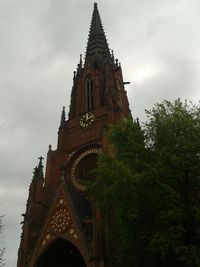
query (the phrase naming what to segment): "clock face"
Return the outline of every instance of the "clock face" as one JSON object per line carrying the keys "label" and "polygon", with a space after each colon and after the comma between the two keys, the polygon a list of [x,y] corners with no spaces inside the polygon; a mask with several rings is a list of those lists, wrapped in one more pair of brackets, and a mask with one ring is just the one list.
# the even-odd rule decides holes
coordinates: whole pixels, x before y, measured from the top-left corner
{"label": "clock face", "polygon": [[95,116],[92,112],[88,112],[83,115],[82,116],[80,119],[80,126],[83,128],[85,128],[93,124],[95,120]]}

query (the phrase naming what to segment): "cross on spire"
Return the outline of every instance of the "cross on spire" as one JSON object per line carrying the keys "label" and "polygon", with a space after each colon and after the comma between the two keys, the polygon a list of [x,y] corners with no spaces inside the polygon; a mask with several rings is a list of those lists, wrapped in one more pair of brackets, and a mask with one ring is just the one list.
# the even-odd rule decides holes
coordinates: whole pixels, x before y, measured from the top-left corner
{"label": "cross on spire", "polygon": [[39,158],[38,156],[39,162],[38,167],[42,165],[42,160],[44,159],[41,155]]}
{"label": "cross on spire", "polygon": [[33,174],[34,172],[33,179],[36,180],[42,179],[43,181],[43,166],[42,162],[43,164],[42,160],[44,159],[42,156],[38,158],[39,160],[38,167],[37,165],[34,169],[34,170]]}

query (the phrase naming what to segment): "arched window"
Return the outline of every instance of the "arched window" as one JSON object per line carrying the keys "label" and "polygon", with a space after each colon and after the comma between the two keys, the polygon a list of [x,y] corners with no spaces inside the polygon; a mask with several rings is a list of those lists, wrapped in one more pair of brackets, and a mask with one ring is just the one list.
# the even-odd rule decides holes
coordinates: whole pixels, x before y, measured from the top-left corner
{"label": "arched window", "polygon": [[93,108],[93,83],[91,79],[86,79],[86,111],[91,111]]}

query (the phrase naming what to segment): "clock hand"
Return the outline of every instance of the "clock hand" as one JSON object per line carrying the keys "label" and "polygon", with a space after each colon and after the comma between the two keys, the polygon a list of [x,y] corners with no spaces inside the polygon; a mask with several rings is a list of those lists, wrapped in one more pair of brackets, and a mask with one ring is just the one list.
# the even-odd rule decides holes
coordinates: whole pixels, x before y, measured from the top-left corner
{"label": "clock hand", "polygon": [[88,118],[89,120],[93,117],[92,116],[91,114],[88,114]]}

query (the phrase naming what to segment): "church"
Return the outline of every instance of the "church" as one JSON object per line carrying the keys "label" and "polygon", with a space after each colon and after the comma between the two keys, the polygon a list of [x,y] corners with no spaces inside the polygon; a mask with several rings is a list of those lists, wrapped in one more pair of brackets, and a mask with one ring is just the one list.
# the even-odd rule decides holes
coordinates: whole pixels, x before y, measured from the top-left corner
{"label": "church", "polygon": [[55,151],[49,146],[46,162],[46,171],[43,170],[43,157],[39,158],[38,166],[34,170],[34,174],[30,185],[28,198],[22,226],[22,232],[19,250],[17,267],[106,267],[110,252],[105,244],[105,238],[96,226],[100,218],[100,214],[88,199],[85,189],[85,182],[94,182],[95,178],[91,171],[96,165],[99,154],[107,153],[104,133],[107,126],[125,118],[131,116],[120,63],[114,56],[108,45],[96,2],[93,11],[86,51],[84,60],[80,55],[80,60],[74,73],[71,94],[71,101],[67,117],[65,113],[65,108],[63,108],[58,134],[57,147]]}

